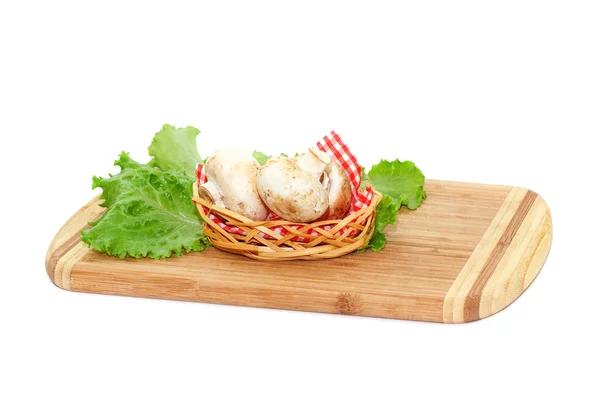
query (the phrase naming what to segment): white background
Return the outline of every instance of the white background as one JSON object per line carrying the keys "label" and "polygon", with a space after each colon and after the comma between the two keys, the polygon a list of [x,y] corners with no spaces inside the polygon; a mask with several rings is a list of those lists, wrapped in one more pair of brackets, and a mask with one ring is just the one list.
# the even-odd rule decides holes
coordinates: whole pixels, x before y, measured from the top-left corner
{"label": "white background", "polygon": [[[598,136],[600,132],[600,8],[596,1],[557,1],[299,2],[296,6],[254,1],[244,3],[112,2],[3,2],[0,6],[0,199],[1,205],[0,398],[122,399],[247,398],[299,399],[452,398],[598,398],[598,318],[600,269],[598,258]],[[515,185],[534,189],[548,201],[553,214],[555,234],[551,255],[537,280],[513,306],[486,320],[461,326],[78,294],[59,290],[50,283],[44,269],[45,252],[54,234],[74,211],[92,197],[90,177],[116,171],[112,163],[122,149],[144,162],[151,137],[165,123],[202,129],[198,145],[202,154],[234,144],[270,152],[302,150],[332,129],[342,134],[365,165],[386,158],[412,159],[431,178]]]}

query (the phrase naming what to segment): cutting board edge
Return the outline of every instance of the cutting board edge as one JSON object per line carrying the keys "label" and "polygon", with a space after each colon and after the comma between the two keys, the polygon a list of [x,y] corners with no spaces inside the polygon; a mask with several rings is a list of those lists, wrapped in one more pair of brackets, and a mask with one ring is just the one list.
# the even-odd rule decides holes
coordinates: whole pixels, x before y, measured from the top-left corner
{"label": "cutting board edge", "polygon": [[[445,297],[443,316],[443,323],[468,323],[488,318],[505,309],[516,301],[529,287],[539,274],[547,259],[551,248],[553,233],[552,217],[548,204],[537,192],[521,187],[513,187],[474,251]],[[478,278],[473,281],[465,280],[466,276]]]}
{"label": "cutting board edge", "polygon": [[[537,193],[523,188],[513,187],[511,193],[518,191],[535,195],[535,201],[533,209],[542,210],[543,218],[535,218],[537,226],[546,223],[546,228],[541,230],[539,234],[533,235],[526,245],[517,247],[525,249],[536,246],[528,262],[524,264],[506,262],[502,273],[497,276],[492,275],[485,286],[486,296],[467,293],[462,297],[452,295],[449,290],[444,302],[444,309],[450,298],[453,303],[458,299],[466,303],[462,317],[456,318],[447,318],[445,312],[442,320],[430,322],[459,323],[471,322],[489,317],[504,309],[514,302],[528,288],[539,273],[547,258],[550,250],[552,239],[552,223],[550,211],[546,202]],[[80,228],[100,216],[105,209],[98,206],[98,195],[85,205],[70,218],[56,234],[51,243],[47,252],[45,265],[48,276],[54,285],[64,290],[71,291],[70,271],[91,249],[85,244],[80,241]],[[430,180],[431,184],[470,184],[465,182]],[[504,185],[476,184],[484,186],[500,188],[511,188]],[[489,300],[490,292],[493,305],[488,306]],[[68,232],[68,239],[59,241]],[[505,288],[505,292],[496,290],[494,288]],[[484,236],[480,241],[486,241]],[[530,213],[529,209],[525,217]]]}
{"label": "cutting board edge", "polygon": [[[69,282],[63,279],[64,266],[70,264],[70,268],[78,262],[82,257],[86,253],[80,248],[84,247],[89,250],[89,247],[81,241],[80,229],[87,226],[87,223],[96,219],[106,210],[98,205],[100,194],[94,197],[69,218],[53,238],[47,251],[45,259],[45,266],[46,272],[51,282],[56,286],[65,290],[69,290]],[[64,236],[68,238],[64,240],[59,240]],[[78,251],[73,252],[76,247]]]}

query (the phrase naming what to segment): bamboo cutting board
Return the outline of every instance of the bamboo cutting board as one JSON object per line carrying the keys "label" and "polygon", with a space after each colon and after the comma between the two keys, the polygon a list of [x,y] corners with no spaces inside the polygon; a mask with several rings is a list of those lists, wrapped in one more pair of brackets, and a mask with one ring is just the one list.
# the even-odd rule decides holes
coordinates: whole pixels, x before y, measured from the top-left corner
{"label": "bamboo cutting board", "polygon": [[52,282],[61,288],[72,291],[308,311],[452,323],[468,322],[484,318],[500,311],[517,299],[537,276],[549,252],[552,233],[552,224],[549,210],[543,199],[533,192],[522,188],[441,181],[426,181],[428,197],[417,211],[401,210],[396,226],[388,231],[388,244],[383,251],[348,255],[337,259],[318,261],[262,262],[212,249],[163,260],[113,258],[90,249],[80,241],[80,230],[103,213],[96,198],[79,210],[56,235],[47,253],[46,270]]}

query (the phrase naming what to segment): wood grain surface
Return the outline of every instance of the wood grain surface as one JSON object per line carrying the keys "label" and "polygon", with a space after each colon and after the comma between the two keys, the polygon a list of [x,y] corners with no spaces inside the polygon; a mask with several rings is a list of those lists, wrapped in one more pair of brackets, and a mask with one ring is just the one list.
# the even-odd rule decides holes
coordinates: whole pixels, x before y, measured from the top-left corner
{"label": "wood grain surface", "polygon": [[353,254],[330,260],[261,262],[213,249],[163,260],[131,259],[120,260],[90,249],[80,241],[80,231],[103,212],[95,199],[83,207],[66,223],[53,240],[46,256],[46,270],[53,283],[60,288],[72,291],[295,310],[452,323],[470,322],[490,316],[505,308],[521,295],[537,276],[549,252],[552,233],[552,224],[549,210],[543,199],[534,192],[522,188],[429,180],[426,184],[428,197],[417,211],[401,210],[396,226],[388,230],[388,244],[382,252]]}

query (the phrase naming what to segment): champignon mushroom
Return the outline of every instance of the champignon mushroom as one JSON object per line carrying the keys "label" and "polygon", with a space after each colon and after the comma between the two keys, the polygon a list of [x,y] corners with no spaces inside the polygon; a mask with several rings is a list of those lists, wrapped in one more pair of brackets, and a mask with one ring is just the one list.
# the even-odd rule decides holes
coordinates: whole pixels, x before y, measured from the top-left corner
{"label": "champignon mushroom", "polygon": [[296,163],[286,157],[277,157],[270,160],[259,169],[257,180],[258,191],[265,204],[273,211],[286,220],[293,222],[311,222],[321,217],[329,209],[328,193],[317,177],[299,167]]}
{"label": "champignon mushroom", "polygon": [[204,165],[204,171],[209,181],[200,187],[199,192],[202,197],[210,201],[214,201],[216,205],[222,204],[228,209],[243,215],[252,220],[265,220],[268,214],[268,210],[259,195],[256,185],[257,173],[260,165],[248,152],[237,149],[223,149],[215,152],[207,159]]}
{"label": "champignon mushroom", "polygon": [[327,217],[329,219],[340,219],[344,217],[351,205],[352,192],[350,179],[345,171],[337,162],[333,161],[327,167],[326,172],[329,182],[328,193],[329,207]]}
{"label": "champignon mushroom", "polygon": [[299,167],[309,172],[322,183],[324,183],[325,175],[325,170],[332,161],[331,156],[315,147],[309,149],[306,153],[297,156],[292,159]]}
{"label": "champignon mushroom", "polygon": [[212,182],[209,181],[199,187],[199,193],[200,197],[206,200],[215,204],[216,206],[226,208],[222,195],[219,191],[217,186]]}

